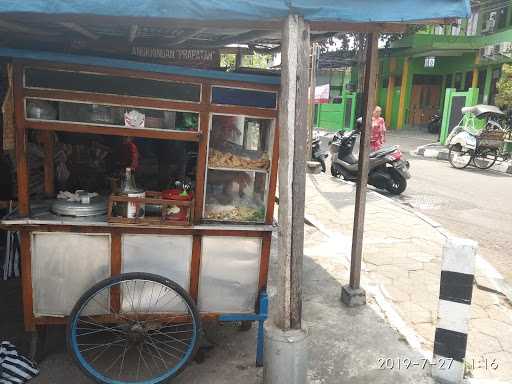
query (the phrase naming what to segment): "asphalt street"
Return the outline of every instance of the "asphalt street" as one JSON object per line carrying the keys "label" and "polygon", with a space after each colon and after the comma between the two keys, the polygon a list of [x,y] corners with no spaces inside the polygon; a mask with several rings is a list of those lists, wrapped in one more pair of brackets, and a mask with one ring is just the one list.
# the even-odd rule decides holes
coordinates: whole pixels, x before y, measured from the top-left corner
{"label": "asphalt street", "polygon": [[487,170],[483,171],[473,168],[462,170],[452,168],[448,162],[411,156],[409,152],[419,145],[434,141],[428,135],[409,135],[403,133],[388,135],[388,144],[400,144],[411,165],[411,176],[406,191],[399,197],[395,199],[418,210],[440,223],[455,235],[479,241],[480,254],[485,258],[504,276],[508,283],[512,283],[512,176]]}

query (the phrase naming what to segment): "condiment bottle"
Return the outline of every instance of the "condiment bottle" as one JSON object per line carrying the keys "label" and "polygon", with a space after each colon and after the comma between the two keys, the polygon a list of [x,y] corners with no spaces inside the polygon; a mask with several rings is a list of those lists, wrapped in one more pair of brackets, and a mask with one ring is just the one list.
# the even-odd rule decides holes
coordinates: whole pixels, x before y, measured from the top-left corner
{"label": "condiment bottle", "polygon": [[[122,181],[120,193],[128,197],[141,198],[145,198],[145,191],[136,187],[134,175],[131,168],[125,168],[125,174]],[[126,217],[129,218],[144,217],[145,204],[139,204],[139,212],[137,212],[137,205],[133,202],[128,202],[127,205]]]}

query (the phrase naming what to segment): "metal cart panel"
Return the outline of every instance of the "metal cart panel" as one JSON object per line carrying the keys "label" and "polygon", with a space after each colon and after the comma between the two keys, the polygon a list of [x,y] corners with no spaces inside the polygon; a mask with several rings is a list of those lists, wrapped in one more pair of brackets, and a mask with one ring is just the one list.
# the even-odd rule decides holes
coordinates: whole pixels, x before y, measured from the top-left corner
{"label": "metal cart panel", "polygon": [[[122,272],[144,272],[157,274],[169,278],[188,290],[190,278],[190,269],[192,253],[193,236],[155,235],[141,235],[131,234],[122,236]],[[136,292],[121,292],[122,299],[121,312],[129,312],[135,306],[150,312],[156,313],[185,311],[183,304],[173,301],[172,297],[164,297],[158,301],[158,306],[149,308],[147,303],[154,302],[157,293],[144,286],[132,287],[127,286],[128,290],[132,289]],[[137,303],[132,303],[129,298],[134,293],[136,297],[141,297],[141,301]],[[144,295],[139,293],[144,290]]]}
{"label": "metal cart panel", "polygon": [[230,313],[254,313],[258,295],[258,280],[262,242],[262,238],[204,236],[202,240],[202,253],[199,286],[198,307],[201,312]]}
{"label": "metal cart panel", "polygon": [[[33,307],[35,316],[64,316],[69,315],[74,305],[84,292],[90,288],[96,283],[110,276],[110,246],[111,242],[109,234],[77,234],[62,232],[33,232],[32,237],[32,269]],[[108,305],[109,298],[105,296],[105,302],[90,308],[94,313],[89,314],[101,314]]]}

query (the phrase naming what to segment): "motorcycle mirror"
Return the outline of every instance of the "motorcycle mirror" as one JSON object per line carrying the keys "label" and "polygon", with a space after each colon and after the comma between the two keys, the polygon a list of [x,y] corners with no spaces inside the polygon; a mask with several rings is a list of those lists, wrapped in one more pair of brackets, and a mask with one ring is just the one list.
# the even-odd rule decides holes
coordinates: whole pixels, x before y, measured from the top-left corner
{"label": "motorcycle mirror", "polygon": [[361,132],[363,124],[363,120],[362,117],[360,117],[356,119],[356,123],[355,130],[357,132]]}

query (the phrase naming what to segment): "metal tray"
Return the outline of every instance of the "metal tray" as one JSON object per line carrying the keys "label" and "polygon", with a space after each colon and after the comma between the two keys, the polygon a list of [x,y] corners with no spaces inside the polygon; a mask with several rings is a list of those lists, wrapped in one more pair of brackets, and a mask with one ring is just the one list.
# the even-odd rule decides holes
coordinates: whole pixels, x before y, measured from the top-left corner
{"label": "metal tray", "polygon": [[87,217],[93,216],[102,215],[106,214],[107,210],[107,200],[104,197],[98,196],[90,199],[90,204],[83,204],[79,202],[73,202],[62,199],[56,199],[52,204],[50,209],[53,213],[64,216]]}

